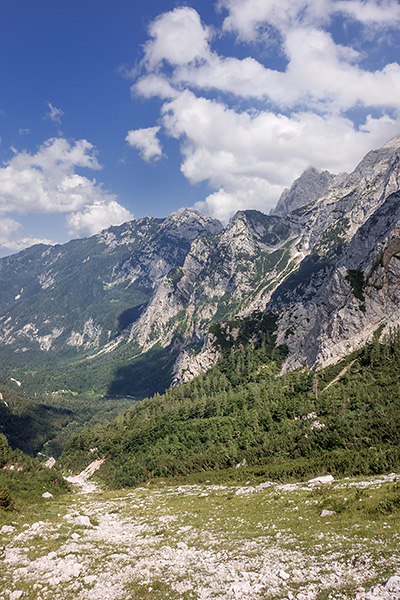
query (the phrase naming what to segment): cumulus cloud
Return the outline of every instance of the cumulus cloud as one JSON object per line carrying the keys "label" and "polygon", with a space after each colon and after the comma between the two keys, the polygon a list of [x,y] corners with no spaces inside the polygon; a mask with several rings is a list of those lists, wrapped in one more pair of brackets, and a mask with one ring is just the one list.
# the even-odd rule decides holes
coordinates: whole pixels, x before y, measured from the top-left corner
{"label": "cumulus cloud", "polygon": [[18,252],[24,249],[38,244],[53,245],[55,244],[55,242],[46,238],[24,237],[17,240],[8,240],[0,241],[0,245],[3,249],[2,254],[6,254]]}
{"label": "cumulus cloud", "polygon": [[[19,247],[20,243],[25,244],[26,240],[9,240],[19,227],[17,221],[6,216],[12,213],[30,214],[39,213],[63,213],[73,218],[69,225],[76,235],[92,232],[112,224],[120,224],[123,217],[126,221],[133,216],[127,210],[118,204],[115,196],[104,191],[95,179],[90,179],[76,171],[80,168],[98,170],[102,167],[98,162],[93,145],[85,140],[70,142],[63,138],[52,138],[47,141],[33,154],[24,150],[19,152],[13,148],[14,155],[0,170],[0,215],[2,216],[1,243],[10,249]],[[78,225],[81,221],[84,225]]]}
{"label": "cumulus cloud", "polygon": [[383,28],[389,25],[394,28],[400,21],[400,7],[397,0],[270,0],[266,2],[262,0],[219,0],[218,5],[221,10],[225,9],[228,13],[223,23],[223,30],[237,34],[241,40],[252,41],[258,38],[267,36],[270,28],[283,34],[289,30],[298,28],[319,27],[328,24],[333,15],[344,15],[353,19],[364,25],[372,25]]}
{"label": "cumulus cloud", "polygon": [[162,14],[156,18],[150,26],[149,33],[151,38],[145,46],[145,52],[144,61],[149,69],[157,67],[163,62],[167,62],[173,65],[181,65],[208,58],[209,52],[208,41],[210,37],[210,29],[202,25],[199,14],[193,9],[189,7],[181,7],[169,12]]}
{"label": "cumulus cloud", "polygon": [[290,117],[269,112],[238,112],[216,101],[198,97],[186,90],[180,97],[164,105],[164,128],[171,137],[185,140],[181,170],[191,183],[205,181],[218,190],[196,207],[225,221],[238,209],[255,208],[266,212],[274,206],[281,192],[305,169],[316,164],[322,169],[340,172],[355,164],[371,147],[378,146],[392,135],[396,123],[388,116],[377,119],[369,118],[360,130],[355,130],[352,122],[347,118],[336,115],[325,117],[308,112],[293,113]]}
{"label": "cumulus cloud", "polygon": [[11,252],[16,252],[33,245],[42,243],[45,244],[55,244],[51,240],[33,237],[25,237],[17,239],[11,239],[16,233],[22,229],[22,225],[12,218],[2,216],[0,220],[0,255],[8,254]]}
{"label": "cumulus cloud", "polygon": [[92,169],[100,169],[92,144],[83,139],[72,143],[63,138],[52,138],[43,144],[34,155],[26,151],[17,152],[14,148],[14,155],[0,171],[0,211],[36,212],[69,212],[93,201],[97,194],[103,195],[101,190],[95,181],[79,175],[74,172],[77,167],[86,167]]}
{"label": "cumulus cloud", "polygon": [[0,244],[4,244],[9,238],[13,234],[20,228],[20,224],[12,218],[4,217],[0,219]]}
{"label": "cumulus cloud", "polygon": [[131,147],[138,148],[141,158],[147,162],[160,159],[162,156],[162,147],[157,135],[161,127],[156,126],[154,127],[146,128],[129,131],[125,139]]}
{"label": "cumulus cloud", "polygon": [[334,9],[350,16],[361,23],[375,25],[385,27],[389,25],[393,27],[396,23],[400,23],[400,5],[397,0],[369,0],[365,1],[357,0],[340,0],[334,3]]}
{"label": "cumulus cloud", "polygon": [[[357,48],[336,39],[332,20],[339,19],[344,30],[350,20],[373,30],[396,28],[400,21],[399,3],[392,0],[221,0],[217,4],[224,18],[220,33],[208,28],[194,9],[183,7],[161,15],[151,24],[140,72],[130,91],[146,99],[156,97],[162,100],[159,126],[129,133],[126,139],[147,160],[160,157],[162,151],[156,135],[162,127],[163,134],[180,141],[182,158],[181,171],[191,183],[208,182],[212,193],[197,207],[225,221],[237,208],[257,208],[267,211],[275,204],[281,192],[310,165],[336,172],[352,169],[368,150],[381,144],[400,131],[400,64],[396,62],[367,68],[361,40],[357,40]],[[213,49],[213,42],[218,34],[230,37],[247,49],[247,57],[223,55]],[[255,54],[257,47],[249,42],[263,42],[264,52]],[[271,53],[280,55],[280,68],[269,58]]]}
{"label": "cumulus cloud", "polygon": [[91,204],[86,206],[81,210],[67,216],[67,220],[69,227],[69,233],[78,237],[85,236],[89,236],[95,234],[111,225],[119,225],[131,219],[132,215],[127,209],[123,207],[114,200],[102,199],[104,200],[97,200]]}
{"label": "cumulus cloud", "polygon": [[221,0],[218,4],[220,9],[227,9],[228,15],[223,22],[223,29],[237,34],[241,40],[251,41],[260,36],[269,37],[274,34],[267,27],[283,32],[295,27],[321,26],[328,21],[331,12],[332,0],[270,0],[266,2],[262,0]]}

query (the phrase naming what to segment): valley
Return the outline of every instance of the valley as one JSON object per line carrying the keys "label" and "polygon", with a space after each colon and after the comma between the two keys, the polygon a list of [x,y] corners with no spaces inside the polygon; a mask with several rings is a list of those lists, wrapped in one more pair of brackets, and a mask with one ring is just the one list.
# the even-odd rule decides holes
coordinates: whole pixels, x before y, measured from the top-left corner
{"label": "valley", "polygon": [[[229,600],[392,600],[400,597],[400,429],[400,245],[400,136],[368,154],[352,173],[336,175],[309,169],[285,192],[272,215],[253,210],[240,211],[225,225],[188,208],[161,219],[145,217],[60,246],[37,245],[0,260],[0,502],[1,600],[126,600],[132,599]],[[99,469],[80,491],[75,487],[85,479],[77,474],[93,464]],[[329,474],[329,484],[309,482]]]}

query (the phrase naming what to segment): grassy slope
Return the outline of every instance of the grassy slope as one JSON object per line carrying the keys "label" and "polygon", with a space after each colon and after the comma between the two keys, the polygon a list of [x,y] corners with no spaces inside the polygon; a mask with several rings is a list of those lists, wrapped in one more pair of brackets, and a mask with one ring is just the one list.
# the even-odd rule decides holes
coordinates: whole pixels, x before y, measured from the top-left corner
{"label": "grassy slope", "polygon": [[41,466],[39,462],[29,457],[20,451],[11,449],[4,434],[0,434],[0,521],[4,518],[4,514],[13,511],[22,509],[29,504],[43,502],[42,493],[49,492],[55,497],[65,493],[71,488],[57,470],[52,470]]}
{"label": "grassy slope", "polygon": [[376,473],[400,466],[400,402],[399,397],[400,339],[398,334],[389,342],[382,345],[377,342],[346,360],[354,362],[342,378],[325,390],[328,383],[334,379],[343,367],[342,363],[315,374],[306,370],[300,370],[278,377],[284,351],[275,350],[273,343],[273,324],[263,321],[257,334],[246,341],[245,324],[235,344],[227,343],[224,349],[225,358],[211,371],[189,383],[139,403],[105,427],[87,430],[72,439],[62,458],[67,467],[78,468],[88,462],[88,448],[98,447],[98,454],[108,456],[102,475],[114,486],[131,485],[152,477],[179,476],[205,471],[231,468],[238,464],[246,464],[271,478],[297,477],[330,470],[339,474]]}

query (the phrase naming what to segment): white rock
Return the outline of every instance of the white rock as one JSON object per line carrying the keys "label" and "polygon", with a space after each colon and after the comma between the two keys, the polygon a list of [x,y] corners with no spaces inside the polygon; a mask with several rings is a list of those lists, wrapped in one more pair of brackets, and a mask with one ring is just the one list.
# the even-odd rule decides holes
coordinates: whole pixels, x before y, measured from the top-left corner
{"label": "white rock", "polygon": [[12,533],[14,530],[15,532],[15,527],[11,525],[5,525],[0,529],[0,533],[3,534],[8,533]]}
{"label": "white rock", "polygon": [[251,486],[250,487],[246,487],[240,488],[236,491],[235,495],[243,495],[253,493],[256,491],[256,488]]}
{"label": "white rock", "polygon": [[75,518],[75,524],[84,526],[91,527],[92,525],[88,516],[78,516],[76,517]]}
{"label": "white rock", "polygon": [[336,514],[336,512],[335,511],[323,509],[320,515],[320,517],[325,517],[330,516]]}
{"label": "white rock", "polygon": [[276,483],[268,481],[264,482],[263,482],[257,485],[256,489],[259,490],[265,489],[271,486],[277,485],[276,484]]}
{"label": "white rock", "polygon": [[44,523],[43,521],[38,521],[40,522],[33,523],[31,527],[32,532],[33,531],[36,531],[41,528]]}
{"label": "white rock", "polygon": [[61,571],[63,580],[71,579],[69,578],[73,577],[79,577],[82,567],[79,563],[73,563],[62,560],[58,564],[58,569]]}
{"label": "white rock", "polygon": [[10,594],[10,600],[18,600],[22,597],[23,593],[23,591],[22,590],[18,590],[13,592]]}
{"label": "white rock", "polygon": [[51,493],[47,492],[46,492],[42,494],[42,497],[45,498],[53,498],[53,495]]}
{"label": "white rock", "polygon": [[317,485],[322,484],[324,485],[332,483],[334,481],[334,477],[331,475],[325,475],[327,476],[322,476],[315,478],[309,480],[308,483],[310,485]]}
{"label": "white rock", "polygon": [[73,533],[72,536],[71,536],[74,541],[76,541],[80,539],[82,537],[77,533]]}
{"label": "white rock", "polygon": [[240,595],[244,594],[248,594],[251,593],[251,587],[249,583],[245,581],[243,582],[237,582],[233,583],[231,589],[234,593],[236,595],[240,594]]}
{"label": "white rock", "polygon": [[83,578],[84,583],[89,585],[90,584],[95,583],[97,578],[95,575],[88,575]]}
{"label": "white rock", "polygon": [[290,576],[288,573],[281,569],[278,573],[278,576],[282,579],[286,581],[287,580],[291,577]]}
{"label": "white rock", "polygon": [[395,575],[391,577],[390,577],[386,584],[385,585],[385,589],[391,592],[394,592],[400,595],[400,576]]}
{"label": "white rock", "polygon": [[184,550],[188,550],[188,547],[186,543],[181,541],[177,543],[177,549]]}
{"label": "white rock", "polygon": [[56,461],[54,457],[50,457],[43,463],[43,467],[44,466],[50,469],[55,465]]}

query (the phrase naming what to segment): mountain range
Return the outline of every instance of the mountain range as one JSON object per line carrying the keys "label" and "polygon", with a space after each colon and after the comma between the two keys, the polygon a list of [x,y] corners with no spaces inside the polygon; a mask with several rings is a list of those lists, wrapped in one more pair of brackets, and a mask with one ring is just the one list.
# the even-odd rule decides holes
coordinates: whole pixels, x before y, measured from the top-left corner
{"label": "mountain range", "polygon": [[335,175],[310,168],[285,191],[271,215],[252,210],[238,211],[226,225],[188,208],[164,218],[147,217],[109,228],[92,237],[54,246],[38,245],[0,260],[0,357],[4,370],[15,375],[25,383],[54,392],[63,389],[78,391],[91,389],[112,395],[129,395],[139,397],[166,389],[171,383],[186,381],[213,365],[220,355],[211,324],[224,323],[224,335],[233,341],[237,335],[235,321],[271,311],[276,315],[276,343],[288,347],[284,371],[307,365],[314,368],[334,363],[376,336],[384,335],[400,324],[400,136],[368,154],[352,173]]}

